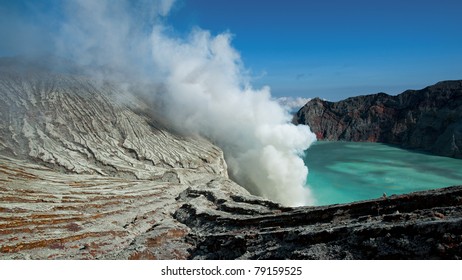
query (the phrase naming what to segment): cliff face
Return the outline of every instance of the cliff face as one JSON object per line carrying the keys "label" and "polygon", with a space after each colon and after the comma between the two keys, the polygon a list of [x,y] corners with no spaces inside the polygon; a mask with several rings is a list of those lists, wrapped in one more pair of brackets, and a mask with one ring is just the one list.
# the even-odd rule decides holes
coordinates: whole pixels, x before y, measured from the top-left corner
{"label": "cliff face", "polygon": [[379,142],[393,144],[408,148],[425,150],[438,155],[458,158],[462,158],[462,81],[445,81],[420,90],[410,90],[396,96],[391,96],[384,93],[349,98],[338,102],[330,102],[315,98],[298,111],[293,120],[297,124],[308,124],[319,139],[328,140],[360,141]]}
{"label": "cliff face", "polygon": [[228,178],[222,151],[205,139],[180,135],[161,125],[149,114],[144,102],[113,84],[98,82],[80,76],[51,74],[21,74],[4,70],[0,76],[0,259],[259,259],[290,258],[297,259],[462,258],[462,187],[458,187],[349,204],[320,207],[287,208],[252,195]]}

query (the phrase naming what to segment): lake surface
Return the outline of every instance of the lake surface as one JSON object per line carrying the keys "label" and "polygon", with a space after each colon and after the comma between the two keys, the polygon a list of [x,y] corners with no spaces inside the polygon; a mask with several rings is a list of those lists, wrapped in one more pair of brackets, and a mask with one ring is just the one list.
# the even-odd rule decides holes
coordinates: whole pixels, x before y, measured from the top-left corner
{"label": "lake surface", "polygon": [[323,205],[356,201],[381,197],[385,193],[389,196],[393,194],[400,194],[423,190],[433,189],[455,185],[462,185],[462,160],[436,156],[410,150],[406,150],[379,143],[327,142],[320,141],[311,146],[305,153],[305,161],[309,169],[308,179],[307,183],[311,190],[316,201],[316,205]]}

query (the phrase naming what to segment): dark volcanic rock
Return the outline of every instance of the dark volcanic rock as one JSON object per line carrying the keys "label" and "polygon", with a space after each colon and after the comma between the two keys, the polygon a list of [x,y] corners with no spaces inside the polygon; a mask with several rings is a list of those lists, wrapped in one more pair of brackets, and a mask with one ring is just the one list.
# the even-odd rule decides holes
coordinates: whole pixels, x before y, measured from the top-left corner
{"label": "dark volcanic rock", "polygon": [[462,158],[462,81],[445,81],[420,90],[409,90],[397,96],[391,96],[384,93],[349,98],[338,102],[329,102],[316,98],[307,103],[294,117],[293,122],[297,124],[308,124],[319,139],[328,140],[360,141],[379,142],[393,144],[406,148],[426,150],[435,154],[449,157]]}
{"label": "dark volcanic rock", "polygon": [[[192,229],[186,240],[192,245],[190,258],[197,259],[412,259],[462,259],[462,186],[455,187],[347,204],[317,207],[286,208],[268,207],[268,213],[249,215],[242,215],[222,209],[220,201],[212,201],[204,196],[199,199],[188,190],[184,191],[192,198],[175,213],[175,218]],[[203,209],[210,207],[213,202],[213,211]]]}

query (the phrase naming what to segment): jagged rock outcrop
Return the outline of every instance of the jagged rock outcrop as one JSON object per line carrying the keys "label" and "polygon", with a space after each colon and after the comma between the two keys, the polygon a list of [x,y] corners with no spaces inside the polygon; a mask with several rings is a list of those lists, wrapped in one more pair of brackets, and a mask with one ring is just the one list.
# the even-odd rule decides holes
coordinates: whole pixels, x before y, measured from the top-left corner
{"label": "jagged rock outcrop", "polygon": [[[379,259],[431,259],[462,258],[462,187],[450,188],[347,204],[318,207],[282,208],[255,200],[251,200],[231,195],[231,199],[247,206],[256,205],[259,212],[248,211],[236,216],[237,211],[220,207],[221,203],[209,195],[200,196],[196,193],[190,193],[191,200],[174,213],[177,219],[193,229],[186,240],[194,246],[190,257],[197,259]],[[205,205],[211,202],[215,204],[216,210],[203,211]],[[260,210],[263,205],[266,212]]]}
{"label": "jagged rock outcrop", "polygon": [[1,69],[0,77],[0,259],[276,259],[371,259],[382,258],[457,259],[462,257],[462,187],[451,188],[348,204],[318,207],[285,208],[276,203],[254,196],[228,178],[222,151],[205,139],[181,135],[158,123],[141,100],[111,83],[94,81],[80,75],[9,71]]}
{"label": "jagged rock outcrop", "polygon": [[444,81],[420,90],[408,90],[396,96],[391,96],[384,93],[349,98],[338,102],[330,102],[315,98],[298,111],[293,120],[297,124],[308,124],[319,139],[328,140],[361,141],[380,142],[398,145],[405,148],[420,149],[439,155],[458,158],[462,158],[462,81]]}

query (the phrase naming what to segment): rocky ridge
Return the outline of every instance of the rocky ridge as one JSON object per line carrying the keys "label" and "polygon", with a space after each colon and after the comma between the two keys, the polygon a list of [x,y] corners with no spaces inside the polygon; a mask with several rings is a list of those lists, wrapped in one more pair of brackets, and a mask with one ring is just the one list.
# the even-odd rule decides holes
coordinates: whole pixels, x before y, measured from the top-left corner
{"label": "rocky ridge", "polygon": [[439,155],[458,158],[462,158],[462,81],[444,81],[420,90],[408,90],[396,96],[391,96],[384,93],[354,97],[337,102],[330,102],[315,98],[298,111],[293,120],[297,124],[308,124],[318,138],[323,140],[360,141],[379,142],[392,144],[407,148],[424,150]]}
{"label": "rocky ridge", "polygon": [[151,116],[143,102],[114,84],[95,81],[82,76],[45,73],[23,73],[1,71],[0,79],[0,259],[286,259],[345,259],[414,258],[456,259],[462,257],[462,186],[343,205],[291,208],[254,196],[228,178],[222,151],[205,139],[177,134],[162,125]]}

